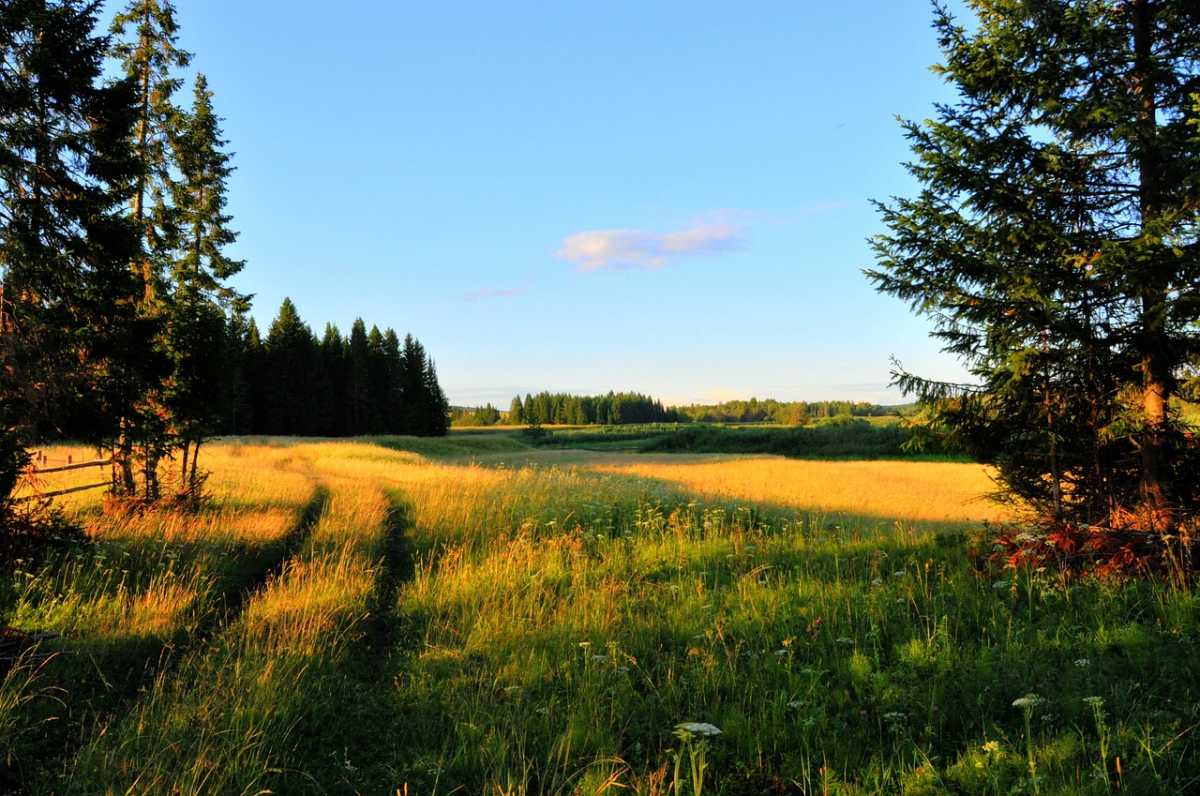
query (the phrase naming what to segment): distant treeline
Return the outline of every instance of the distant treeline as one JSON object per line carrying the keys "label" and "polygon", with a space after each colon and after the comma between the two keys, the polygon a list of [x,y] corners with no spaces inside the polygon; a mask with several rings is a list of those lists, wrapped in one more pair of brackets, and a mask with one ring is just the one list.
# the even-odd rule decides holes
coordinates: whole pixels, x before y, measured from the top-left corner
{"label": "distant treeline", "polygon": [[899,414],[908,407],[887,406],[864,402],[842,401],[786,402],[769,399],[732,400],[718,404],[665,407],[659,400],[636,393],[611,393],[599,396],[579,396],[563,393],[544,392],[514,398],[506,415],[491,404],[480,407],[457,407],[452,414],[454,425],[483,426],[505,423],[517,425],[530,423],[584,425],[612,425],[650,423],[772,423],[784,425],[805,425],[819,420],[840,417],[879,417]]}
{"label": "distant treeline", "polygon": [[678,414],[650,396],[627,392],[593,396],[579,396],[563,393],[544,392],[533,395],[527,394],[524,398],[514,397],[510,405],[508,421],[513,424],[538,424],[615,425],[634,423],[678,422],[680,418]]}
{"label": "distant treeline", "polygon": [[902,407],[880,405],[867,402],[839,401],[779,401],[772,399],[759,400],[752,398],[748,400],[732,400],[717,404],[674,407],[675,411],[691,420],[708,423],[774,423],[786,425],[804,425],[816,420],[838,417],[872,417],[896,415]]}
{"label": "distant treeline", "polygon": [[861,419],[843,418],[823,421],[807,427],[783,428],[733,428],[698,425],[655,437],[647,441],[640,449],[649,452],[763,453],[806,458],[904,458],[915,453],[941,455],[958,453],[952,450],[928,444],[922,451],[911,450],[908,444],[913,435],[912,431],[899,425],[878,426]]}
{"label": "distant treeline", "polygon": [[291,299],[285,299],[264,340],[253,320],[231,323],[228,345],[228,377],[232,386],[224,415],[223,433],[338,436],[374,434],[446,435],[449,427],[449,405],[437,379],[435,366],[420,342],[408,334],[402,342],[392,329],[367,328],[362,319],[355,320],[347,337],[335,325],[327,324],[320,339],[300,318]]}

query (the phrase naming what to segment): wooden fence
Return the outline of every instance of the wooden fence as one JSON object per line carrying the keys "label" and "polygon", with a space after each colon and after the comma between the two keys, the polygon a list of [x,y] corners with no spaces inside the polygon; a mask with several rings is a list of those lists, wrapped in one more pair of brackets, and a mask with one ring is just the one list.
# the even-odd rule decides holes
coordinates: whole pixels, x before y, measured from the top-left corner
{"label": "wooden fence", "polygon": [[[63,463],[59,464],[49,458],[43,453],[35,452],[31,466],[26,471],[26,476],[31,477],[95,467],[102,469],[115,463],[116,459],[112,457],[76,462],[70,454]],[[20,502],[51,498],[82,491],[108,487],[113,482],[110,475],[105,481],[32,494],[14,498],[14,502]]]}

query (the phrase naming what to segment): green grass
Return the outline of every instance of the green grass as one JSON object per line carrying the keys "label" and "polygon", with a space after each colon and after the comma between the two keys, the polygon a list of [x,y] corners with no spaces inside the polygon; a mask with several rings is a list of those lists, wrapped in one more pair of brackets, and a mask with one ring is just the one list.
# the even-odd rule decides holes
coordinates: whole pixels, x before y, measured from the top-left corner
{"label": "green grass", "polygon": [[[556,510],[529,521],[493,524],[459,545],[424,558],[414,581],[402,590],[397,607],[415,641],[397,666],[394,711],[420,730],[403,733],[395,766],[418,789],[465,787],[468,792],[582,792],[614,773],[641,792],[652,792],[656,775],[673,777],[674,726],[681,721],[712,722],[723,734],[707,742],[710,793],[751,794],[779,788],[848,793],[1104,793],[1120,756],[1123,786],[1133,792],[1175,792],[1195,785],[1196,753],[1172,739],[1189,736],[1200,719],[1200,663],[1191,652],[1199,608],[1193,593],[1154,583],[1066,585],[1043,573],[976,575],[962,533],[939,536],[901,524],[820,525],[805,517],[762,517],[744,509],[661,497],[647,502],[592,497],[614,487],[599,483],[561,501],[551,472],[543,485],[524,483],[523,490],[553,498]],[[433,540],[460,528],[418,515],[418,534]],[[1028,731],[1013,701],[1033,691],[1041,696]],[[1097,728],[1090,697],[1104,700],[1105,726]]]}
{"label": "green grass", "polygon": [[647,452],[764,453],[800,458],[827,459],[931,459],[966,460],[950,452],[932,449],[916,452],[907,450],[905,446],[912,436],[911,432],[896,422],[872,422],[862,419],[830,421],[803,427],[756,427],[734,428],[704,425],[684,428],[646,440],[639,450]]}
{"label": "green grass", "polygon": [[[214,446],[232,500],[240,483],[265,469],[301,480],[243,496],[298,512],[314,488],[331,496],[273,567],[250,552],[279,538],[264,519],[256,548],[217,521],[156,533],[152,522],[61,554],[3,582],[3,622],[63,632],[49,661],[25,657],[0,678],[0,727],[6,788],[50,792],[557,794],[692,794],[703,762],[703,793],[975,794],[1182,793],[1200,788],[1200,655],[1200,604],[1193,589],[1154,580],[1123,583],[1066,582],[1048,572],[977,569],[972,528],[897,518],[876,520],[720,499],[703,500],[660,480],[567,467],[472,466],[470,444],[393,438],[357,442]],[[179,650],[162,661],[124,642],[144,638]],[[709,738],[676,734],[679,722],[711,723],[722,732]],[[233,583],[246,584],[237,602],[218,612],[216,596]],[[133,665],[141,691],[118,685]],[[98,673],[87,685],[76,679],[88,666]]]}
{"label": "green grass", "polygon": [[462,434],[453,434],[445,437],[431,438],[400,436],[369,437],[363,439],[393,450],[410,452],[432,458],[456,458],[469,457],[476,454],[487,454],[526,450],[528,446],[521,441],[516,432],[507,433],[481,432]]}
{"label": "green grass", "polygon": [[911,451],[905,448],[913,433],[901,425],[897,416],[873,418],[835,418],[800,427],[791,427],[766,424],[657,424],[546,430],[545,436],[534,439],[515,437],[541,448],[571,448],[603,452],[770,454],[813,459],[889,459],[967,461],[964,457],[952,451],[930,448],[920,451]]}

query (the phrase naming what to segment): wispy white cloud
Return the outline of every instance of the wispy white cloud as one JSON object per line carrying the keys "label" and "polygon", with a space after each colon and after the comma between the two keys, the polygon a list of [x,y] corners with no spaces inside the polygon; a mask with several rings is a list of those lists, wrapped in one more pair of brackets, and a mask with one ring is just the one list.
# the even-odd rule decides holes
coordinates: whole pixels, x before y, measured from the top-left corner
{"label": "wispy white cloud", "polygon": [[608,269],[658,269],[684,257],[716,254],[739,249],[745,245],[744,226],[734,220],[732,214],[723,213],[698,220],[683,229],[662,233],[631,229],[590,230],[576,233],[565,238],[555,256],[575,264],[578,270],[586,272]]}
{"label": "wispy white cloud", "polygon": [[475,302],[488,299],[499,298],[512,298],[522,296],[527,292],[525,288],[506,288],[502,289],[494,288],[483,288],[463,294],[462,299],[469,302]]}

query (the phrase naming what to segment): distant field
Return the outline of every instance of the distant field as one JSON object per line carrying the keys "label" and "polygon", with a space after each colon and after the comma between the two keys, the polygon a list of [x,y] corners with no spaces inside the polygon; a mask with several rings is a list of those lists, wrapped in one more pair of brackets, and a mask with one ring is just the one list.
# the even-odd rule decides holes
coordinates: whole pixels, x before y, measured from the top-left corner
{"label": "distant field", "polygon": [[566,448],[599,451],[721,453],[765,453],[808,459],[887,459],[968,461],[959,451],[945,449],[936,443],[928,443],[920,449],[910,449],[911,430],[903,426],[899,415],[863,418],[835,418],[820,420],[804,426],[787,426],[762,423],[730,424],[678,423],[635,424],[609,426],[543,426],[535,437],[523,427],[500,426],[454,429],[451,436],[490,434],[494,436],[507,435],[541,448]]}
{"label": "distant field", "polygon": [[[806,460],[726,454],[649,454],[530,447],[512,435],[470,432],[435,440],[397,437],[343,441],[263,438],[222,440],[206,448],[214,503],[197,514],[162,512],[117,519],[100,513],[97,493],[72,494],[63,504],[93,538],[0,578],[0,623],[27,632],[56,632],[0,679],[0,780],[6,789],[66,793],[673,794],[693,761],[708,767],[704,793],[985,794],[1187,792],[1199,785],[1200,754],[1192,736],[1200,722],[1200,605],[1193,590],[1164,583],[1065,584],[1049,573],[977,572],[967,540],[982,519],[1003,519],[1006,511],[979,499],[991,486],[984,468],[970,463]],[[722,731],[708,739],[675,735],[678,722],[708,722]]]}

